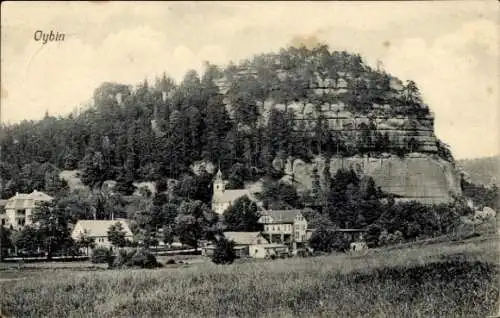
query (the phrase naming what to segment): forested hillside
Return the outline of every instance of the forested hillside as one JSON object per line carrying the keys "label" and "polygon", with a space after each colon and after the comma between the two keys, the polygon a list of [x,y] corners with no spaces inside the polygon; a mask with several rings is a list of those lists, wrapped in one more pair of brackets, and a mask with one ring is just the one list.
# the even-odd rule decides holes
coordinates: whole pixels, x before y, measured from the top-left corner
{"label": "forested hillside", "polygon": [[120,188],[129,189],[133,181],[155,181],[178,177],[190,172],[190,164],[202,160],[218,165],[227,175],[236,164],[244,167],[246,178],[273,174],[272,161],[277,157],[293,156],[308,161],[316,155],[333,156],[349,156],[359,153],[375,156],[385,153],[404,155],[411,152],[426,152],[453,162],[451,151],[433,135],[433,116],[423,102],[416,84],[411,81],[404,83],[384,71],[372,69],[364,63],[361,56],[344,52],[332,52],[324,45],[312,49],[291,47],[276,53],[262,54],[223,68],[207,63],[203,75],[189,70],[180,84],[164,74],[153,83],[144,81],[135,87],[114,83],[104,83],[94,91],[93,105],[67,116],[55,117],[48,114],[41,121],[25,121],[15,125],[2,126],[0,175],[1,197],[6,198],[17,192],[29,192],[36,188],[51,193],[64,186],[57,176],[60,170],[82,169],[82,182],[90,186],[97,186],[110,179],[117,180]]}
{"label": "forested hillside", "polygon": [[494,156],[492,157],[486,157],[482,158],[468,159],[458,160],[457,164],[463,171],[472,182],[479,184],[488,185],[493,184],[500,185],[500,156]]}

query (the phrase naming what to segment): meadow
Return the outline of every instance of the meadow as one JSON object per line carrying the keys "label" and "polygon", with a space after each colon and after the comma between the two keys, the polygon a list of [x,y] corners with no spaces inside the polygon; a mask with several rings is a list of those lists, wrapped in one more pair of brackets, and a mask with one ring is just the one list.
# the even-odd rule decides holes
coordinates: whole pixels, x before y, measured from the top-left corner
{"label": "meadow", "polygon": [[181,267],[166,267],[155,270],[102,270],[87,271],[56,268],[19,272],[25,279],[0,282],[2,294],[0,301],[3,314],[10,317],[251,317],[480,317],[498,313],[499,285],[498,236],[461,242],[447,242],[423,246],[368,250],[360,254],[340,254],[308,258],[297,258],[269,261],[241,262],[230,265],[214,265],[208,261]]}

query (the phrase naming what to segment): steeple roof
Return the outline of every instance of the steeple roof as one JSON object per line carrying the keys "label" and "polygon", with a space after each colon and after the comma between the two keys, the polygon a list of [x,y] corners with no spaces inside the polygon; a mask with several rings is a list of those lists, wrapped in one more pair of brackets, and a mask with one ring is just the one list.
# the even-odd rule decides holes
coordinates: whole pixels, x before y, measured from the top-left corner
{"label": "steeple roof", "polygon": [[221,171],[219,167],[218,173],[217,171],[215,178],[215,179],[219,181],[219,180],[221,181],[223,180],[223,176]]}

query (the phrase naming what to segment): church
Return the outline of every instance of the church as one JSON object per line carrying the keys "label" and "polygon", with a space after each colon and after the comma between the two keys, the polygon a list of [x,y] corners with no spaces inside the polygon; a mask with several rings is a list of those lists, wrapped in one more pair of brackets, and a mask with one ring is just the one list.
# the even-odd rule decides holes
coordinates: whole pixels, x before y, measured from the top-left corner
{"label": "church", "polygon": [[255,199],[252,193],[249,189],[236,189],[226,190],[225,188],[227,181],[223,179],[222,173],[219,169],[215,177],[213,185],[212,210],[218,214],[221,215],[238,199],[242,197],[247,196],[250,200],[255,201]]}

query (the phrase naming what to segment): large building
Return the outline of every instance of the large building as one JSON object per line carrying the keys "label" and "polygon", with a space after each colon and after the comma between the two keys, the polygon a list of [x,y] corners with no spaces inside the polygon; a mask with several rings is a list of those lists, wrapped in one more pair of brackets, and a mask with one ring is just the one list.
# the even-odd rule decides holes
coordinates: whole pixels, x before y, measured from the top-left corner
{"label": "large building", "polygon": [[79,241],[83,236],[87,238],[93,239],[96,247],[104,247],[108,248],[112,246],[112,244],[109,240],[108,235],[108,231],[111,226],[117,223],[121,223],[123,229],[125,233],[125,239],[131,241],[133,240],[133,234],[129,227],[127,220],[123,219],[118,219],[114,220],[79,220],[75,225],[72,232],[71,236],[75,241]]}
{"label": "large building", "polygon": [[266,210],[262,212],[262,215],[258,221],[261,224],[263,224],[263,235],[272,243],[292,244],[295,250],[297,243],[304,244],[308,239],[307,231],[308,223],[301,210],[295,209],[293,210]]}
{"label": "large building", "polygon": [[37,204],[44,202],[50,202],[53,198],[45,193],[35,190],[29,194],[18,193],[14,196],[8,199],[6,203],[4,208],[5,212],[4,217],[2,217],[2,225],[7,227],[11,227],[15,229],[20,229],[27,225],[33,224],[32,219],[33,212]]}
{"label": "large building", "polygon": [[218,214],[222,215],[237,199],[247,196],[251,200],[255,202],[256,200],[253,193],[250,189],[236,189],[226,190],[226,185],[227,181],[224,180],[222,173],[219,169],[215,177],[213,185],[212,210]]}

